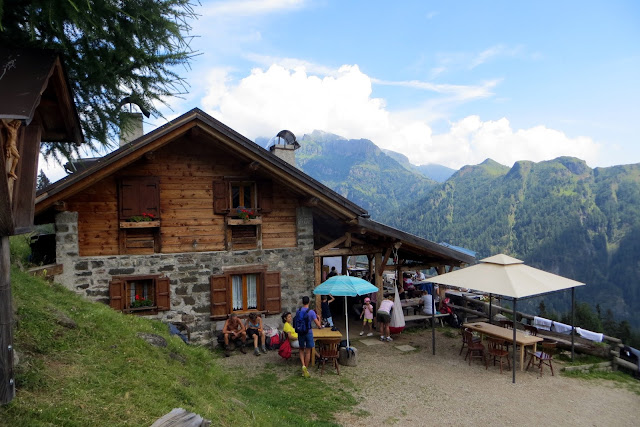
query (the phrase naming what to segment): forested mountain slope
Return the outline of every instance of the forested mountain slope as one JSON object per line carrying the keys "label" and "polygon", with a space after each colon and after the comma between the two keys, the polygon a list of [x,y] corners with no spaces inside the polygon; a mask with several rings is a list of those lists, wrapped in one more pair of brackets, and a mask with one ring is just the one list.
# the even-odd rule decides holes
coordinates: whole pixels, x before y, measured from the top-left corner
{"label": "forested mountain slope", "polygon": [[308,174],[367,210],[373,218],[378,218],[390,210],[399,209],[415,200],[423,198],[437,183],[415,172],[409,170],[383,152],[374,144],[367,139],[349,140],[330,133],[315,131],[310,134],[305,134],[299,141],[301,147],[296,152],[296,161],[299,168]]}
{"label": "forested mountain slope", "polygon": [[[479,165],[464,167],[431,193],[400,210],[386,214],[378,219],[388,224],[435,241],[444,241],[477,251],[479,259],[501,252],[520,258],[530,265],[587,283],[577,291],[578,298],[594,306],[598,303],[603,311],[610,309],[618,319],[625,319],[635,326],[640,326],[640,237],[640,164],[591,169],[583,160],[563,156],[554,160],[536,163],[525,161],[518,162],[510,169],[489,159]],[[561,301],[552,302],[551,306],[563,310],[567,300],[564,296]]]}

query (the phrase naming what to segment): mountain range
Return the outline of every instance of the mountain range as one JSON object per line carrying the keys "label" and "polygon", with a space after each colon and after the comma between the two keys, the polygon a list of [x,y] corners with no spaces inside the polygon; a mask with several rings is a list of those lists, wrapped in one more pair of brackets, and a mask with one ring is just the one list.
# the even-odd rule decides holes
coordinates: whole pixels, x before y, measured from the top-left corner
{"label": "mountain range", "polygon": [[[619,320],[626,320],[634,327],[640,327],[640,245],[640,164],[591,169],[582,159],[563,157],[543,162],[518,161],[511,168],[488,159],[478,165],[466,166],[457,171],[432,165],[425,169],[411,164],[406,156],[379,148],[371,141],[364,139],[346,139],[330,133],[315,131],[299,139],[301,147],[297,153],[297,165],[306,173],[368,210],[373,219],[436,242],[445,242],[475,251],[479,259],[502,252],[523,260],[529,265],[586,283],[576,291],[576,298],[601,312],[607,312]],[[567,292],[529,300],[528,308],[537,307],[541,298],[548,311],[565,312],[570,304]]]}

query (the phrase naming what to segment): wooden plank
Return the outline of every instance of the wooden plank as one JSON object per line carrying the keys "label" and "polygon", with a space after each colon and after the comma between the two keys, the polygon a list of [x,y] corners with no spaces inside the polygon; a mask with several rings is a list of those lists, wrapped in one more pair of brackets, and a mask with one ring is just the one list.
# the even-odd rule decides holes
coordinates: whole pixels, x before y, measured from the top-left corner
{"label": "wooden plank", "polygon": [[0,351],[0,404],[5,404],[10,402],[15,396],[15,381],[13,377],[13,350],[13,340],[14,312],[12,306],[11,286],[10,275],[10,249],[8,236],[0,236],[0,347],[3,351]]}

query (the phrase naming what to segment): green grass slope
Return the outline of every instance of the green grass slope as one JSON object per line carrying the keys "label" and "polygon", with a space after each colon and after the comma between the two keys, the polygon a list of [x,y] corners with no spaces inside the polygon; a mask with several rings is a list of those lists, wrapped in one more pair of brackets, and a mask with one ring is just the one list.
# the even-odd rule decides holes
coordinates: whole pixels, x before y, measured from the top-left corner
{"label": "green grass slope", "polygon": [[[15,365],[16,397],[11,403],[0,407],[0,426],[85,426],[89,425],[136,426],[149,425],[174,408],[180,407],[213,421],[211,425],[333,425],[333,414],[354,405],[355,401],[347,391],[336,389],[316,378],[306,379],[299,377],[297,369],[283,375],[282,365],[272,366],[253,377],[245,371],[226,372],[219,364],[219,354],[203,347],[185,344],[178,338],[169,336],[167,326],[160,322],[115,312],[105,305],[88,302],[62,287],[28,275],[16,268],[11,271],[13,302],[16,319],[14,343],[19,359]],[[154,347],[139,337],[138,333],[156,334],[166,338],[167,347]]]}

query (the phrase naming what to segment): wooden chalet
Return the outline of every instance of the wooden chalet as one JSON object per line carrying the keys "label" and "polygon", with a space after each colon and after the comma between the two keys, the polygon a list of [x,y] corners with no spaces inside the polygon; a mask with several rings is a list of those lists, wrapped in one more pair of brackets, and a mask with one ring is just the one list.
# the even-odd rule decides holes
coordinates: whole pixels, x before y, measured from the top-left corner
{"label": "wooden chalet", "polygon": [[[382,290],[382,274],[385,268],[446,268],[473,262],[474,257],[369,220],[366,211],[302,172],[291,163],[293,146],[286,144],[264,149],[198,109],[194,109],[163,126],[127,144],[40,192],[36,200],[36,218],[41,223],[56,223],[56,262],[64,267],[56,280],[95,301],[102,301],[123,312],[154,316],[168,322],[182,322],[188,325],[193,340],[210,341],[223,320],[231,313],[245,315],[252,311],[264,314],[267,322],[276,325],[282,310],[291,310],[322,281],[322,258],[327,257],[367,255],[378,286]],[[386,267],[395,254],[396,264]]]}

